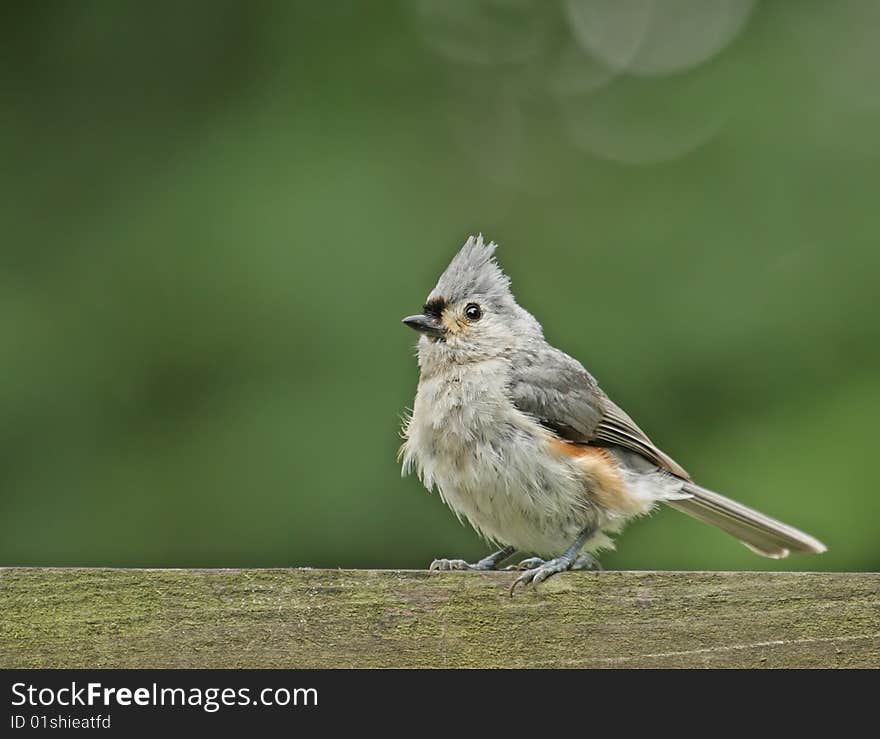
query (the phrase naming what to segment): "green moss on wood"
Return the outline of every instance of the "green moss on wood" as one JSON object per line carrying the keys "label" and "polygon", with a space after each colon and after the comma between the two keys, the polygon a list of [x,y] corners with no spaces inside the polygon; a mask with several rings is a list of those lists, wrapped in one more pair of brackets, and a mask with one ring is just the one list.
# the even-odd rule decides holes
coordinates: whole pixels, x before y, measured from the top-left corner
{"label": "green moss on wood", "polygon": [[880,573],[773,573],[631,572],[569,573],[508,598],[512,574],[329,570],[157,570],[0,568],[0,667],[256,667],[880,667]]}

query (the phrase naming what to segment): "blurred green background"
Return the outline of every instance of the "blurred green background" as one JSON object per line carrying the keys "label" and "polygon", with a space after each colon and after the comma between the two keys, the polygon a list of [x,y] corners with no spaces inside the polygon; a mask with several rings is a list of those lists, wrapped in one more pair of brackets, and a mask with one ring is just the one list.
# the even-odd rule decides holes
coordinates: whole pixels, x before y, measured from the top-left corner
{"label": "blurred green background", "polygon": [[4,3],[0,12],[0,338],[3,356],[0,389],[0,565],[424,567],[433,556],[479,557],[488,548],[414,479],[401,479],[396,459],[400,417],[416,391],[415,337],[399,319],[419,308],[443,267],[470,232],[495,240],[519,301],[542,321],[549,339],[585,363],[612,397],[701,482],[803,528],[829,544],[828,555],[774,562],[757,557],[722,534],[668,509],[632,525],[603,563],[610,568],[879,569],[880,517],[874,445],[880,399],[878,174],[880,170],[880,5],[869,2],[751,2],[747,0],[572,0],[568,2],[124,2]]}

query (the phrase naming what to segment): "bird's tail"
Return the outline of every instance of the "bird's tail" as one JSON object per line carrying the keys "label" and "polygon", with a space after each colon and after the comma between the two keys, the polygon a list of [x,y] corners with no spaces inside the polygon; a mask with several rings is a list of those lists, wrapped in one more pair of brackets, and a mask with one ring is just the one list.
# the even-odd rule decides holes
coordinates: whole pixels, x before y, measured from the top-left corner
{"label": "bird's tail", "polygon": [[687,481],[681,491],[692,497],[665,501],[668,505],[697,519],[715,526],[738,539],[748,548],[761,555],[772,558],[784,558],[792,551],[803,553],[823,553],[827,548],[822,542],[796,529],[726,497]]}

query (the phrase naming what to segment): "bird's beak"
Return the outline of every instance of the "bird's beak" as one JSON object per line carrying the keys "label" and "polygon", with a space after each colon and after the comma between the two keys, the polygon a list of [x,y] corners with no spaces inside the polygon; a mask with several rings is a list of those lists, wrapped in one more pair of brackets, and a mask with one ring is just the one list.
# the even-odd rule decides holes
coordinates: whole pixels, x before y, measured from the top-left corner
{"label": "bird's beak", "polygon": [[436,338],[443,338],[446,333],[446,329],[436,317],[422,314],[405,317],[401,320],[404,324],[417,331]]}

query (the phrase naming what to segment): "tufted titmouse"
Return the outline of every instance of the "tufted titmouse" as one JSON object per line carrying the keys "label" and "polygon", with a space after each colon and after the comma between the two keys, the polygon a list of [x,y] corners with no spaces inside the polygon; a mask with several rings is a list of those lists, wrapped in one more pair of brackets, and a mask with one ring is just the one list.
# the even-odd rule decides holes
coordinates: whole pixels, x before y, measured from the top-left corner
{"label": "tufted titmouse", "polygon": [[460,559],[436,559],[431,570],[494,569],[517,550],[539,554],[510,569],[524,570],[511,587],[541,582],[559,571],[599,567],[591,553],[611,544],[609,535],[618,533],[629,519],[648,513],[660,501],[731,534],[756,553],[773,558],[786,557],[790,551],[819,554],[827,549],[821,542],[796,529],[692,482],[687,472],[654,444],[630,417],[609,399],[579,362],[545,342],[539,321],[517,304],[494,257],[495,244],[471,236],[442,275],[420,314],[407,317],[402,322],[421,333],[418,343],[419,383],[412,414],[404,424],[401,454],[404,475],[414,469],[427,489],[437,489],[443,501],[489,540],[503,547],[472,565]]}

